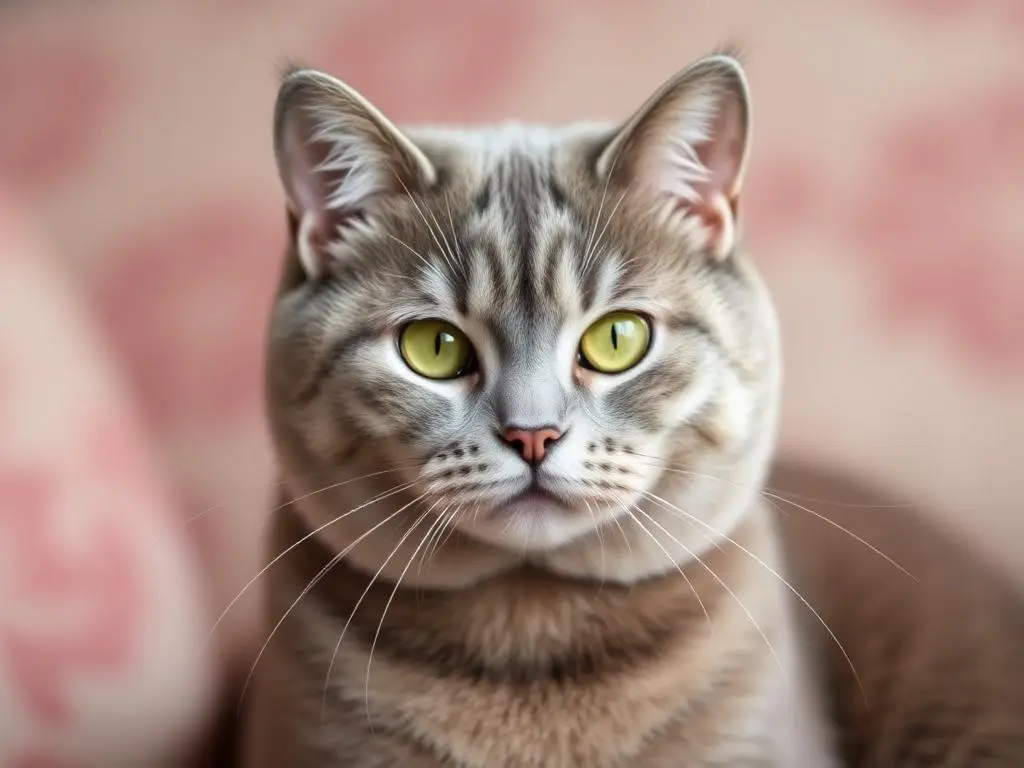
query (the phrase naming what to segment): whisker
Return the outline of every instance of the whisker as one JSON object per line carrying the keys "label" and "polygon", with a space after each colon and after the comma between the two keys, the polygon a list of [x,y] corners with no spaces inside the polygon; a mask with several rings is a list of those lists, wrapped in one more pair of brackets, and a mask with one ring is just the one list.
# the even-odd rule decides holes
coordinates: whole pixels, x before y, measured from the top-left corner
{"label": "whisker", "polygon": [[378,270],[374,272],[375,275],[379,275],[393,279],[396,279],[410,282],[414,282],[413,278],[407,275],[403,275],[386,271]]}
{"label": "whisker", "polygon": [[[330,661],[325,678],[322,697],[321,710],[321,723],[325,717],[327,693],[331,677],[338,652],[349,627],[361,604],[387,565],[400,548],[409,535],[429,513],[423,513],[401,537],[391,552],[375,573],[355,604],[340,634]],[[403,509],[425,498],[427,494],[421,494],[406,505]]]}
{"label": "whisker", "polygon": [[[797,499],[810,503],[826,504],[832,506],[851,509],[871,509],[875,510],[894,509],[912,509],[920,506],[913,503],[873,504],[853,502],[846,502],[834,499],[823,499],[785,491],[787,499]],[[634,456],[650,459],[655,463],[651,465],[679,472],[684,472],[722,482],[731,482],[735,487],[744,488],[750,487],[711,475],[704,474],[690,470],[665,464],[659,457],[650,454],[634,451]],[[765,485],[766,490],[778,494],[783,493],[780,489]]]}
{"label": "whisker", "polygon": [[605,234],[615,214],[626,196],[625,190],[620,196],[610,212],[600,233],[594,243],[593,249],[590,255],[590,259],[593,259],[599,251]]}
{"label": "whisker", "polygon": [[[438,517],[429,526],[426,533],[409,557],[406,564],[398,577],[382,611],[380,620],[370,647],[365,677],[364,699],[367,718],[371,732],[373,731],[372,718],[369,699],[370,678],[374,651],[388,611],[409,568],[433,530],[440,525],[442,518]],[[417,519],[406,535],[410,533],[429,515],[429,511]]]}
{"label": "whisker", "polygon": [[[450,503],[445,503],[445,508],[435,515],[438,520],[443,520],[451,505]],[[442,499],[438,497],[431,505],[426,512],[431,513],[437,506],[442,503]],[[434,539],[436,530],[433,523],[428,531],[428,539]],[[417,571],[418,575],[422,573],[422,567],[424,563],[426,550],[424,550],[424,557],[420,557],[420,563]]]}
{"label": "whisker", "polygon": [[455,509],[450,515],[447,525],[449,525],[448,532],[431,553],[431,559],[435,556],[440,549],[443,549],[451,538],[458,530],[456,522],[462,511],[465,506],[465,502],[460,502]]}
{"label": "whisker", "polygon": [[[286,548],[267,563],[242,589],[228,604],[219,616],[210,630],[205,641],[209,644],[220,624],[238,601],[245,593],[253,585],[272,567],[296,548],[327,528],[348,516],[377,502],[413,487],[417,484],[415,480],[392,488],[332,519],[306,534]],[[278,506],[270,511],[271,515],[297,502],[316,494],[337,487],[343,483],[340,483],[311,492]]]}
{"label": "whisker", "polygon": [[[366,474],[344,481],[342,485],[384,474],[410,468],[422,463],[418,460],[409,460],[404,462],[396,463],[383,470]],[[219,502],[183,519],[180,524],[187,526],[211,512],[228,507],[231,502]],[[286,484],[288,480],[280,479],[274,482],[262,484],[257,487],[265,490],[278,489]],[[317,472],[310,472],[292,476],[296,479],[306,479],[321,473]]]}
{"label": "whisker", "polygon": [[582,499],[589,513],[593,523],[595,532],[598,538],[601,558],[601,578],[600,587],[603,588],[605,581],[607,568],[606,567],[606,555],[604,545],[603,535],[595,512],[587,499]]}
{"label": "whisker", "polygon": [[611,518],[618,529],[626,545],[627,551],[632,556],[631,544],[630,540],[619,520],[618,515]]}
{"label": "whisker", "polygon": [[332,557],[303,589],[276,623],[257,654],[249,673],[242,687],[239,699],[239,709],[242,705],[259,661],[271,642],[275,634],[302,599],[336,566],[340,563],[349,552],[370,535],[402,512],[409,505],[406,505],[387,516],[355,539]]}
{"label": "whisker", "polygon": [[459,258],[460,262],[464,262],[463,254],[459,242],[456,229],[453,218],[449,195],[445,191],[444,198],[450,227],[452,235],[452,241],[454,245],[457,257]]}
{"label": "whisker", "polygon": [[680,565],[670,554],[664,546],[642,522],[633,514],[633,510],[643,512],[640,508],[632,504],[627,504],[625,510],[630,520],[640,528],[663,553],[669,562],[677,571],[692,591],[706,618],[709,627],[712,626],[710,615],[703,601],[692,582],[685,573]]}
{"label": "whisker", "polygon": [[698,517],[686,512],[670,502],[648,491],[641,491],[644,495],[662,505],[664,509],[679,514],[710,531],[714,535],[724,539],[748,556],[777,579],[809,610],[825,630],[840,651],[854,676],[863,698],[866,704],[867,698],[860,677],[850,656],[834,632],[821,615],[799,591],[793,585],[762,559],[741,544],[702,520]]}
{"label": "whisker", "polygon": [[582,274],[589,263],[591,247],[598,228],[606,200],[610,181],[610,173],[605,179],[603,187],[602,194],[597,213],[595,217],[592,230],[587,242],[581,262],[580,271]]}
{"label": "whisker", "polygon": [[[445,261],[454,269],[454,265],[450,262],[446,251],[439,240],[435,231],[430,225],[425,216],[423,210],[401,176],[391,167],[392,172],[403,188],[407,197],[412,203]],[[430,217],[434,218],[432,212]],[[445,242],[447,245],[447,240],[445,237]],[[442,238],[444,236],[442,231]],[[435,224],[437,223],[435,218]]]}
{"label": "whisker", "polygon": [[428,260],[419,252],[403,240],[389,232],[386,233],[389,238],[405,248],[422,262],[427,270],[440,276],[444,279],[442,274],[437,268],[437,266]]}
{"label": "whisker", "polygon": [[446,507],[441,517],[444,521],[437,535],[435,536],[431,546],[426,549],[421,559],[424,562],[431,562],[436,555],[446,544],[456,529],[454,524],[460,513],[465,503],[459,502],[452,511],[451,505]]}
{"label": "whisker", "polygon": [[442,226],[435,215],[428,206],[427,211],[437,231],[443,239],[446,251],[443,255],[446,261],[449,265],[454,273],[455,269],[455,255],[449,242]]}
{"label": "whisker", "polygon": [[[916,582],[920,580],[892,558],[877,547],[847,528],[816,511],[779,494],[762,489],[757,492],[769,499],[773,499],[785,503],[810,514],[827,524],[847,535],[883,559],[907,576]],[[741,489],[748,489],[748,487],[730,480],[699,472],[657,464],[650,464],[666,472],[680,474],[719,482]],[[854,505],[861,508],[872,508],[868,505]],[[645,454],[635,454],[645,458]],[[820,501],[827,504],[832,502]]]}
{"label": "whisker", "polygon": [[[595,218],[594,226],[587,244],[582,261],[580,272],[584,273],[589,265],[597,246],[594,242],[594,235],[600,222],[601,216],[606,200],[610,181],[614,173],[620,158],[623,145],[619,145],[613,158],[610,166],[606,173],[599,209]],[[619,204],[625,196],[628,189],[623,192],[619,200]],[[608,221],[610,221],[614,211],[609,216]],[[615,207],[618,208],[618,202]]]}
{"label": "whisker", "polygon": [[852,538],[889,563],[908,577],[919,583],[920,579],[913,574],[877,547],[849,529],[812,509],[778,494],[762,490],[762,494],[767,497],[785,503],[810,514]]}
{"label": "whisker", "polygon": [[638,506],[632,505],[639,512],[650,522],[656,526],[675,543],[679,546],[695,561],[705,569],[734,600],[751,622],[760,635],[784,676],[788,674],[777,653],[763,629],[750,611],[735,593],[704,560],[680,542],[648,513]]}

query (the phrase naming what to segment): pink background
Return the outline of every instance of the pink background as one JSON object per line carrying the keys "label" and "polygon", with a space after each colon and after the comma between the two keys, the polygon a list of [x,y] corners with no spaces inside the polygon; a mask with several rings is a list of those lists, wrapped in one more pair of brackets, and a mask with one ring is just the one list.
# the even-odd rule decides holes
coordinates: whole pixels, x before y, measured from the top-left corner
{"label": "pink background", "polygon": [[[1024,448],[1024,8],[1020,0],[722,0],[636,3],[457,0],[357,2],[150,1],[11,4],[0,17],[0,526],[0,766],[124,765],[176,742],[202,722],[214,657],[205,635],[225,605],[258,570],[258,538],[274,477],[260,406],[262,336],[285,226],[269,141],[276,68],[291,58],[324,67],[350,82],[398,121],[623,118],[674,70],[728,40],[745,45],[755,101],[755,151],[746,200],[748,240],[778,300],[786,342],[787,376],[782,442],[786,452],[845,467],[932,506],[1024,581],[1020,467]],[[240,601],[219,628],[219,649],[235,655],[254,639],[255,601]]]}

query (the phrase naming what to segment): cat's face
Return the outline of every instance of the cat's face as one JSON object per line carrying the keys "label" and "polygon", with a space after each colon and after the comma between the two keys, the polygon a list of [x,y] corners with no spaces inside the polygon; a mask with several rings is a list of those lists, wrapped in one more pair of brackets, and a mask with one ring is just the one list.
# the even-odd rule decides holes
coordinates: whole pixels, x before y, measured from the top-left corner
{"label": "cat's face", "polygon": [[742,77],[735,61],[716,56],[673,80],[621,131],[584,126],[561,130],[513,127],[468,133],[436,131],[400,133],[357,95],[324,75],[299,71],[285,80],[278,112],[278,155],[292,213],[293,251],[272,322],[268,375],[271,418],[283,464],[292,472],[385,471],[388,487],[404,482],[419,500],[411,511],[448,516],[464,533],[513,550],[554,548],[654,500],[665,476],[727,460],[745,449],[764,414],[774,375],[769,309],[757,282],[735,252],[734,213],[746,151],[747,108]]}

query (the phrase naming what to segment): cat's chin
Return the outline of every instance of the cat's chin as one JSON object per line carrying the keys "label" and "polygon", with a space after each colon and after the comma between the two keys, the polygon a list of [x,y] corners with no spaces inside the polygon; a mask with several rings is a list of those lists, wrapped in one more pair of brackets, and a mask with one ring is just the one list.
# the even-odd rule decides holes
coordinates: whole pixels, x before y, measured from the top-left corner
{"label": "cat's chin", "polygon": [[596,528],[594,514],[576,508],[567,500],[556,494],[545,490],[529,489],[500,504],[460,522],[459,527],[465,534],[485,543],[519,553],[545,551],[558,548],[592,532]]}

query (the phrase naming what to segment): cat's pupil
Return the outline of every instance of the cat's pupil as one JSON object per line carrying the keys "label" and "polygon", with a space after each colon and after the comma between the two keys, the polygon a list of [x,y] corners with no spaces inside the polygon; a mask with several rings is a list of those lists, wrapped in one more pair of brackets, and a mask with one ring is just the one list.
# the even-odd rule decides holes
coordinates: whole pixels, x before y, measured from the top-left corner
{"label": "cat's pupil", "polygon": [[435,349],[435,356],[439,356],[442,344],[442,333],[438,332],[435,336],[435,343],[434,345]]}
{"label": "cat's pupil", "polygon": [[613,323],[611,327],[611,339],[613,348],[617,350],[618,333],[617,332],[617,324]]}

